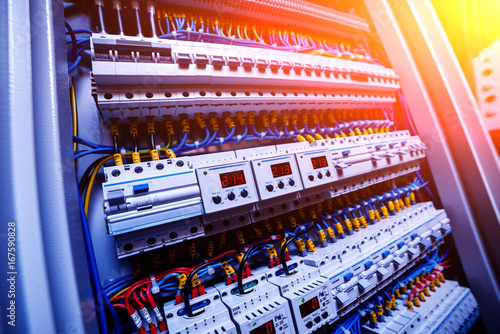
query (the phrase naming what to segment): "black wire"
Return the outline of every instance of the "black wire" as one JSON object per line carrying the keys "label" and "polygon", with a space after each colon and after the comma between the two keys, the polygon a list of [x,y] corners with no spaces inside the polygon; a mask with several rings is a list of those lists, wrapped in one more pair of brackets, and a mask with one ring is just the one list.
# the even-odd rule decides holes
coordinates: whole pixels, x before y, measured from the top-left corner
{"label": "black wire", "polygon": [[104,157],[102,157],[94,161],[87,169],[84,173],[78,185],[79,186],[79,190],[82,196],[83,196],[83,191],[85,186],[88,182],[88,178],[94,168],[103,160],[107,158],[106,156]]}
{"label": "black wire", "polygon": [[134,148],[134,152],[138,152],[137,137],[137,136],[134,132],[132,135]]}
{"label": "black wire", "polygon": [[150,135],[151,144],[151,148],[154,149],[155,149],[155,141],[154,134],[152,131]]}
{"label": "black wire", "polygon": [[235,252],[229,255],[224,256],[215,260],[210,261],[202,264],[196,268],[191,272],[187,278],[183,291],[184,306],[187,313],[188,317],[193,317],[194,315],[191,308],[189,294],[191,287],[191,282],[194,275],[202,269],[207,267],[211,265],[216,262],[224,262],[234,257],[234,255],[239,253],[243,250],[243,246],[239,246],[239,248],[235,250]]}
{"label": "black wire", "polygon": [[114,149],[115,153],[119,153],[118,144],[118,136],[114,135],[113,137],[113,141]]}
{"label": "black wire", "polygon": [[76,37],[74,32],[70,25],[69,25],[67,21],[65,21],[65,24],[66,28],[70,34],[72,42],[72,46],[71,59],[73,62],[76,60],[76,53],[78,48],[77,45]]}
{"label": "black wire", "polygon": [[303,231],[299,232],[293,237],[287,240],[281,248],[280,251],[280,261],[283,267],[284,271],[286,275],[290,275],[291,273],[289,272],[285,257],[285,251],[288,245],[296,239],[302,236],[310,231],[317,226],[317,222],[313,222],[311,226]]}
{"label": "black wire", "polygon": [[245,253],[244,257],[239,265],[237,273],[238,283],[238,288],[239,292],[241,295],[245,294],[243,287],[242,281],[243,279],[243,270],[249,257],[250,257],[254,250],[259,247],[266,244],[272,244],[277,242],[281,242],[283,240],[283,236],[279,239],[271,240],[266,240],[258,242],[250,247]]}

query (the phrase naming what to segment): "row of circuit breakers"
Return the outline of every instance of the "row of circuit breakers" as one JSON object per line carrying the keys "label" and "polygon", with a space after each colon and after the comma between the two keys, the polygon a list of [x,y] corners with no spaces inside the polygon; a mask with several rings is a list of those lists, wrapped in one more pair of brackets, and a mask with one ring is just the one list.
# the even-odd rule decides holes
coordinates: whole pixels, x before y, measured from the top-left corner
{"label": "row of circuit breakers", "polygon": [[[372,297],[412,267],[427,254],[443,243],[443,237],[452,231],[444,210],[436,210],[431,202],[423,202],[414,205],[374,225],[339,240],[334,244],[328,243],[301,258],[287,262],[291,275],[285,275],[281,265],[274,268],[261,267],[252,271],[251,276],[243,279],[244,294],[240,294],[236,284],[219,283],[205,289],[206,294],[190,300],[195,317],[185,317],[184,304],[177,304],[175,300],[165,303],[164,308],[169,333],[265,333],[311,333],[323,326],[332,323]],[[394,333],[384,326],[394,327],[398,325],[409,333],[433,333],[421,321],[421,310],[412,311],[407,309],[402,300],[397,300],[398,318],[387,317],[387,322],[380,323],[378,329],[367,327],[373,333]],[[441,302],[451,289],[461,297],[457,299],[450,297],[451,302],[458,305],[465,297],[471,301],[462,304],[465,319],[477,309],[477,304],[467,288],[458,288],[456,283],[447,280],[445,294],[434,293],[435,299]],[[445,320],[446,312],[452,312],[452,308],[441,313],[444,318],[432,324],[437,326]],[[403,326],[398,324],[404,320]]]}
{"label": "row of circuit breakers", "polygon": [[[155,161],[104,168],[106,182],[102,184],[104,195],[104,206],[109,234],[116,237],[119,258],[142,251],[156,248],[167,242],[217,233],[291,211],[353,190],[353,186],[365,186],[419,170],[419,159],[425,158],[425,146],[418,136],[411,136],[407,130],[397,132],[358,136],[269,146]],[[140,241],[140,233],[144,233],[144,241]],[[399,167],[396,174],[391,168]],[[155,226],[163,233],[154,231]]]}

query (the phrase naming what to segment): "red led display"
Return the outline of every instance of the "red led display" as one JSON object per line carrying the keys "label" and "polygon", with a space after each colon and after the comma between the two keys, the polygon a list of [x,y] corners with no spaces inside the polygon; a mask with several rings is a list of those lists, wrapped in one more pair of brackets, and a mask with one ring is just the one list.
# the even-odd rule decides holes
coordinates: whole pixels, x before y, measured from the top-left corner
{"label": "red led display", "polygon": [[246,181],[245,176],[243,170],[242,170],[237,171],[228,173],[220,174],[220,177],[222,188],[224,188],[236,186],[244,184],[246,184]]}
{"label": "red led display", "polygon": [[299,307],[302,319],[316,310],[319,309],[319,305],[318,298],[317,296],[313,298],[306,302],[305,302],[299,306]]}
{"label": "red led display", "polygon": [[328,167],[328,163],[326,157],[327,156],[321,156],[317,157],[311,158],[312,166],[313,164],[313,169],[323,168],[324,167]]}
{"label": "red led display", "polygon": [[271,320],[266,323],[250,331],[249,334],[275,334],[276,332],[273,320]]}
{"label": "red led display", "polygon": [[272,172],[273,176],[273,178],[275,178],[283,176],[292,174],[292,173],[289,161],[285,163],[278,164],[274,165],[271,165]]}

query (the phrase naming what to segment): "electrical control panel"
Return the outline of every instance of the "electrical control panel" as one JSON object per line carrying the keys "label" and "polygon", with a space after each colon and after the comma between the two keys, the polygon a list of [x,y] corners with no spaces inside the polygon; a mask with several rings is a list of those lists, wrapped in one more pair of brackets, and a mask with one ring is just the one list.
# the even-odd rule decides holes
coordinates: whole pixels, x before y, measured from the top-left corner
{"label": "electrical control panel", "polygon": [[[96,255],[87,247],[100,331],[183,334],[204,333],[214,334],[413,333],[460,331],[478,314],[471,292],[444,278],[442,272],[453,262],[444,251],[452,241],[450,220],[442,208],[427,162],[426,145],[418,135],[400,84],[400,74],[390,67],[393,63],[372,27],[368,2],[319,4],[310,1],[238,0],[181,0],[141,1],[103,0],[90,3],[97,15],[84,22],[92,22],[93,29],[71,29],[72,21],[66,23],[66,50],[70,75],[85,81],[89,96],[83,99],[72,80],[72,108],[74,120],[84,125],[74,129],[74,158],[77,163],[83,227],[95,238]],[[91,192],[95,182],[100,183],[103,167],[102,200]],[[109,254],[114,245],[117,254]]]}
{"label": "electrical control panel", "polygon": [[252,276],[243,279],[242,281],[244,294],[240,294],[236,283],[230,284],[221,283],[215,286],[221,295],[222,301],[228,308],[232,319],[239,329],[239,333],[246,334],[274,333],[279,334],[291,334],[296,333],[289,307],[288,301],[280,295],[279,288],[267,281],[266,277],[267,269],[252,272]]}
{"label": "electrical control panel", "polygon": [[331,293],[331,288],[329,280],[321,277],[318,269],[313,267],[307,266],[301,261],[291,261],[288,265],[289,269],[294,274],[286,276],[282,267],[283,266],[279,266],[268,275],[268,280],[279,287],[281,294],[288,300],[292,312],[295,325],[298,333],[311,333],[321,327],[332,321],[336,316],[336,308]]}

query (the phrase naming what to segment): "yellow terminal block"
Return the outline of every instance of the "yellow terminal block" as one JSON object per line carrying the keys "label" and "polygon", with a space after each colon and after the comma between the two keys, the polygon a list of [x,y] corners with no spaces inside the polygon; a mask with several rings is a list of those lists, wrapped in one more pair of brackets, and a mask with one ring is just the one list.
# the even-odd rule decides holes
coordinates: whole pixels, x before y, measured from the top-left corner
{"label": "yellow terminal block", "polygon": [[116,166],[120,166],[123,165],[123,161],[122,157],[120,153],[115,153],[113,156],[115,163]]}
{"label": "yellow terminal block", "polygon": [[194,274],[192,278],[192,287],[194,288],[199,286],[200,284],[201,286],[201,282],[197,274]]}
{"label": "yellow terminal block", "polygon": [[315,134],[314,138],[316,139],[314,140],[322,140],[325,138],[319,134]]}
{"label": "yellow terminal block", "polygon": [[231,265],[230,266],[227,262],[223,262],[221,266],[220,266],[225,272],[227,276],[232,276],[235,272]]}
{"label": "yellow terminal block", "polygon": [[356,217],[354,217],[352,221],[352,225],[353,227],[356,231],[360,231],[361,230],[360,227],[360,223],[358,218]]}
{"label": "yellow terminal block", "polygon": [[395,211],[395,206],[393,201],[389,201],[388,204],[388,211],[391,212]]}
{"label": "yellow terminal block", "polygon": [[287,110],[283,110],[282,112],[282,116],[283,124],[287,126],[291,125],[290,124],[289,119],[289,114]]}
{"label": "yellow terminal block", "polygon": [[190,242],[188,248],[189,246],[189,257],[190,255],[191,259],[193,259],[196,253],[196,243],[194,242]]}
{"label": "yellow terminal block", "polygon": [[405,206],[409,208],[411,207],[410,199],[409,197],[405,197],[404,200]]}
{"label": "yellow terminal block", "polygon": [[413,303],[416,307],[420,307],[420,303],[418,298],[417,297],[413,297],[412,299]]}
{"label": "yellow terminal block", "polygon": [[315,141],[314,137],[309,134],[306,136],[306,140],[311,143],[313,143]]}
{"label": "yellow terminal block", "polygon": [[303,124],[308,124],[308,114],[309,113],[305,112],[303,113],[302,114],[302,120]]}
{"label": "yellow terminal block", "polygon": [[413,205],[414,204],[416,203],[415,194],[412,192],[410,192],[410,201]]}
{"label": "yellow terminal block", "polygon": [[229,116],[225,118],[225,122],[229,128],[234,128],[235,126],[234,119],[233,121],[232,117]]}
{"label": "yellow terminal block", "polygon": [[340,234],[344,233],[342,226],[340,223],[335,223],[335,225],[334,225],[338,233]]}
{"label": "yellow terminal block", "polygon": [[307,239],[306,242],[308,247],[310,251],[315,252],[317,251],[313,242],[311,239]]}
{"label": "yellow terminal block", "polygon": [[159,153],[158,150],[154,149],[152,150],[150,150],[150,156],[153,161],[156,161],[160,159],[159,157]]}
{"label": "yellow terminal block", "polygon": [[238,123],[240,126],[244,126],[247,123],[242,111],[237,111],[236,114],[237,119]]}
{"label": "yellow terminal block", "polygon": [[207,242],[207,257],[213,257],[214,252],[215,250],[214,241],[211,239],[210,238]]}
{"label": "yellow terminal block", "polygon": [[407,290],[407,286],[402,286],[401,289],[401,295],[404,294],[406,294]]}
{"label": "yellow terminal block", "polygon": [[349,219],[348,219],[344,220],[344,221],[346,228],[347,232],[348,231],[352,230],[352,225]]}
{"label": "yellow terminal block", "polygon": [[186,274],[182,274],[176,278],[178,278],[178,288],[179,290],[184,289],[186,281],[187,281],[187,277]]}
{"label": "yellow terminal block", "polygon": [[267,247],[267,250],[269,254],[270,259],[273,259],[277,257],[277,253],[275,248],[273,247],[275,246],[269,246],[271,247]]}
{"label": "yellow terminal block", "polygon": [[245,244],[245,240],[244,237],[243,232],[242,230],[238,230],[237,229],[236,234],[239,244]]}
{"label": "yellow terminal block", "polygon": [[420,278],[418,275],[415,279],[415,284],[421,283],[420,282]]}
{"label": "yellow terminal block", "polygon": [[119,137],[119,127],[116,119],[111,119],[111,132],[112,136],[116,136]]}
{"label": "yellow terminal block", "polygon": [[131,135],[133,134],[138,135],[138,129],[137,118],[135,117],[131,117],[130,120],[130,127],[129,131]]}
{"label": "yellow terminal block", "polygon": [[375,311],[372,310],[369,314],[370,323],[371,322],[376,323],[377,321],[377,316],[375,312]]}
{"label": "yellow terminal block", "polygon": [[381,208],[382,214],[387,220],[389,217],[389,213],[387,207],[383,206]]}
{"label": "yellow terminal block", "polygon": [[414,285],[414,281],[415,280],[411,279],[408,284],[408,286],[407,284],[408,289],[412,289]]}
{"label": "yellow terminal block", "polygon": [[295,229],[297,227],[297,223],[295,217],[296,216],[291,215],[287,217],[289,218],[288,219],[290,226],[290,228]]}
{"label": "yellow terminal block", "polygon": [[394,203],[394,206],[397,213],[400,213],[401,210],[400,203],[397,199]]}
{"label": "yellow terminal block", "polygon": [[227,238],[227,234],[226,232],[222,232],[221,234],[220,232],[219,239],[219,248],[224,248],[225,244],[226,246]]}
{"label": "yellow terminal block", "polygon": [[368,225],[365,217],[364,216],[360,216],[359,219],[361,226],[365,227],[363,228],[368,228]]}
{"label": "yellow terminal block", "polygon": [[191,131],[190,130],[190,126],[189,119],[185,119],[181,120],[182,131],[183,133]]}
{"label": "yellow terminal block", "polygon": [[318,237],[319,241],[326,241],[326,235],[324,231],[325,230],[318,230]]}
{"label": "yellow terminal block", "polygon": [[297,245],[297,249],[298,249],[300,253],[300,251],[304,251],[306,248],[304,243],[301,238],[297,238],[295,241],[296,245]]}
{"label": "yellow terminal block", "polygon": [[377,312],[376,312],[378,316],[382,316],[383,314],[383,306],[381,304],[377,304],[376,306]]}
{"label": "yellow terminal block", "polygon": [[173,264],[175,261],[176,249],[174,248],[170,248],[168,252],[168,262],[169,264]]}
{"label": "yellow terminal block", "polygon": [[397,308],[397,306],[396,301],[394,296],[392,296],[391,300],[392,310],[396,310]]}
{"label": "yellow terminal block", "polygon": [[301,220],[306,220],[306,215],[303,209],[301,207],[298,211],[298,213],[300,217]]}
{"label": "yellow terminal block", "polygon": [[154,118],[150,116],[148,116],[147,119],[147,130],[148,134],[152,134],[151,133],[155,134],[155,127]]}
{"label": "yellow terminal block", "polygon": [[141,161],[139,152],[133,152],[132,155],[132,160],[134,164],[136,163],[140,163]]}
{"label": "yellow terminal block", "polygon": [[336,238],[335,234],[332,228],[330,227],[329,226],[326,230],[329,238],[332,239]]}
{"label": "yellow terminal block", "polygon": [[291,119],[292,125],[293,125],[297,124],[298,120],[298,114],[296,113],[292,113],[292,121]]}
{"label": "yellow terminal block", "polygon": [[254,231],[259,239],[261,239],[263,237],[263,233],[262,232],[258,226],[255,226],[253,227]]}
{"label": "yellow terminal block", "polygon": [[201,130],[207,127],[207,124],[204,118],[202,113],[196,113],[196,120]]}
{"label": "yellow terminal block", "polygon": [[375,210],[369,210],[369,216],[370,220],[374,220],[376,219],[375,214]]}
{"label": "yellow terminal block", "polygon": [[172,119],[171,121],[170,115],[166,116],[165,117],[165,123],[167,132],[167,136],[168,135],[170,136],[175,134]]}
{"label": "yellow terminal block", "polygon": [[313,219],[317,219],[317,213],[315,209],[316,208],[311,207],[309,210],[309,214],[312,220]]}
{"label": "yellow terminal block", "polygon": [[243,259],[244,255],[244,254],[245,253],[241,252],[235,256],[239,264],[240,263],[241,263]]}
{"label": "yellow terminal block", "polygon": [[270,122],[267,114],[263,114],[265,115],[262,115],[262,123],[264,127],[268,127],[270,126]]}
{"label": "yellow terminal block", "polygon": [[299,142],[305,142],[306,140],[303,136],[299,134],[299,135],[296,136],[296,140]]}
{"label": "yellow terminal block", "polygon": [[440,272],[438,275],[439,279],[443,284],[445,281],[444,275]]}
{"label": "yellow terminal block", "polygon": [[427,297],[431,296],[430,295],[428,287],[424,286],[422,290],[423,290],[423,294]]}
{"label": "yellow terminal block", "polygon": [[437,276],[434,280],[435,284],[437,287],[441,287],[441,283],[438,277]]}
{"label": "yellow terminal block", "polygon": [[401,294],[399,289],[395,289],[394,295],[396,299],[400,299],[401,298]]}
{"label": "yellow terminal block", "polygon": [[166,149],[165,151],[167,158],[171,159],[172,158],[176,158],[176,156],[174,152],[172,152],[174,151],[170,149]]}
{"label": "yellow terminal block", "polygon": [[272,110],[271,115],[271,122],[272,124],[277,123],[278,119],[278,111],[276,110]]}
{"label": "yellow terminal block", "polygon": [[282,230],[284,229],[282,219],[281,217],[277,217],[276,219],[275,217],[275,223],[278,231]]}
{"label": "yellow terminal block", "polygon": [[359,128],[355,128],[354,131],[355,135],[360,136],[358,135],[362,135],[361,130]]}
{"label": "yellow terminal block", "polygon": [[272,233],[273,232],[273,228],[270,222],[268,222],[270,221],[266,219],[264,222],[264,224],[268,233]]}
{"label": "yellow terminal block", "polygon": [[392,300],[390,301],[386,301],[385,305],[385,309],[386,311],[390,311],[392,308]]}
{"label": "yellow terminal block", "polygon": [[219,130],[219,126],[217,118],[213,117],[212,117],[209,119],[211,127],[213,131],[217,131]]}
{"label": "yellow terminal block", "polygon": [[370,127],[368,127],[367,130],[368,134],[371,134],[369,135],[374,134],[374,132],[372,128]]}
{"label": "yellow terminal block", "polygon": [[406,207],[404,202],[403,199],[399,199],[399,205],[401,209],[406,210]]}
{"label": "yellow terminal block", "polygon": [[419,300],[423,302],[424,302],[426,301],[424,296],[422,292],[420,290],[417,294]]}
{"label": "yellow terminal block", "polygon": [[376,219],[380,222],[382,219],[379,212],[377,211],[379,210],[375,210],[375,215]]}
{"label": "yellow terminal block", "polygon": [[409,308],[407,309],[414,310],[413,306],[411,302],[412,301],[407,300],[406,302],[406,306]]}
{"label": "yellow terminal block", "polygon": [[312,116],[313,122],[315,125],[319,125],[320,121],[317,113],[313,113]]}
{"label": "yellow terminal block", "polygon": [[[283,239],[280,244],[280,249],[283,247],[286,242],[286,238],[283,238]],[[285,248],[285,252],[288,252],[288,250],[289,249]]]}

